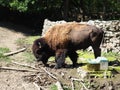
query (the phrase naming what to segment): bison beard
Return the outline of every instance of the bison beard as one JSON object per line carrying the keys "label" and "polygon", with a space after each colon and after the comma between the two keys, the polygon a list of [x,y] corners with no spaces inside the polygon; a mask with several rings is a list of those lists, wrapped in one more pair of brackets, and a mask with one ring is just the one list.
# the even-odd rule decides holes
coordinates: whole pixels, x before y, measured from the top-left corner
{"label": "bison beard", "polygon": [[99,29],[94,26],[89,25],[81,24],[74,22],[72,23],[67,23],[54,26],[48,30],[44,36],[34,41],[32,49],[33,51],[34,56],[36,57],[38,61],[42,61],[44,65],[48,65],[47,64],[48,59],[52,56],[55,56],[56,65],[55,68],[60,68],[64,66],[65,64],[65,60],[66,56],[69,56],[73,63],[73,66],[76,66],[77,62],[77,58],[78,56],[76,52],[76,50],[84,49],[82,50],[84,50],[90,46],[92,46],[93,50],[94,50],[94,54],[95,58],[96,58],[101,55],[101,51],[100,46],[103,36],[103,30]]}

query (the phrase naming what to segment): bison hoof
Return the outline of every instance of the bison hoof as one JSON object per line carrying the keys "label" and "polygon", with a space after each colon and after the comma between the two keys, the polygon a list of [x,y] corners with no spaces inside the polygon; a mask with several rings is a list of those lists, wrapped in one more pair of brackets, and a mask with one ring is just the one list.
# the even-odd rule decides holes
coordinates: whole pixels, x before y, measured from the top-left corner
{"label": "bison hoof", "polygon": [[60,69],[61,67],[57,65],[56,64],[54,68],[56,69]]}
{"label": "bison hoof", "polygon": [[64,68],[68,67],[66,66],[68,65],[64,63],[63,65],[55,65],[54,69],[55,67],[55,69],[59,69],[63,67]]}
{"label": "bison hoof", "polygon": [[78,64],[76,63],[72,65],[72,68],[74,68],[78,66]]}

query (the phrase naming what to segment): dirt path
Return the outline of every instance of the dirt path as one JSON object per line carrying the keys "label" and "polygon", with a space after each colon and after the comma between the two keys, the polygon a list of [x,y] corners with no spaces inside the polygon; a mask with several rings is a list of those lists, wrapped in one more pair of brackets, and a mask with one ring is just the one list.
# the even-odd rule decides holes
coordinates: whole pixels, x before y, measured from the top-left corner
{"label": "dirt path", "polygon": [[[31,74],[30,72],[22,72],[12,71],[0,70],[0,90],[37,90],[37,88],[31,83],[26,82],[23,80],[23,76],[25,76]],[[4,47],[5,49],[5,47],[10,49],[10,51],[14,51],[17,50],[18,46],[17,47],[16,40],[18,40],[20,38],[24,38],[26,37],[23,33],[14,31],[15,30],[4,27],[1,27],[0,25],[0,47]],[[10,67],[16,67],[14,68],[22,69],[21,67],[13,65],[14,64],[6,64],[6,62],[2,62],[1,60],[0,65],[0,66],[7,67],[5,66]],[[20,55],[16,55],[12,57],[17,58],[18,58],[18,62],[19,61]]]}
{"label": "dirt path", "polygon": [[16,32],[7,28],[3,27],[0,27],[0,39],[1,37],[0,42],[0,47],[6,47],[10,49],[12,51],[17,49],[19,47],[14,43],[16,43],[16,39],[17,40],[20,38],[24,38],[25,36],[25,35],[19,32]]}

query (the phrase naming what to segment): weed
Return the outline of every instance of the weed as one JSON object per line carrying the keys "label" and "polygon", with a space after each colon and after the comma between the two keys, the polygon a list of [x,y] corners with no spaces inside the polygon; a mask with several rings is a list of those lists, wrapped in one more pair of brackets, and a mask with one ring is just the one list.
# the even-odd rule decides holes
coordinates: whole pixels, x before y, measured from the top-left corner
{"label": "weed", "polygon": [[4,56],[4,53],[6,53],[10,51],[8,48],[0,47],[0,60],[3,61],[9,61],[10,59],[8,57]]}
{"label": "weed", "polygon": [[50,90],[58,90],[56,85],[54,84],[50,86]]}

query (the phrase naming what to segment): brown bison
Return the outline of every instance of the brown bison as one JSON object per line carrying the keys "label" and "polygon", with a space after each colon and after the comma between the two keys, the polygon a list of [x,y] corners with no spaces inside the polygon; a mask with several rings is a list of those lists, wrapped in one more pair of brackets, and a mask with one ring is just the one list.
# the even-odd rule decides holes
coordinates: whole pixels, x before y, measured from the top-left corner
{"label": "brown bison", "polygon": [[73,63],[73,66],[76,66],[77,62],[77,58],[78,56],[76,52],[76,50],[84,49],[82,50],[84,50],[90,46],[92,46],[93,50],[94,50],[94,54],[95,58],[101,55],[101,51],[100,46],[103,36],[103,30],[97,28],[97,27],[85,24],[81,24],[74,22],[70,22],[72,23],[68,23],[56,25],[49,29],[44,36],[34,41],[32,49],[33,51],[34,56],[36,57],[38,61],[42,61],[44,65],[48,65],[47,64],[48,59],[52,56],[55,56],[56,65],[55,68],[60,68],[64,66],[65,64],[65,60],[66,56],[69,56]]}

